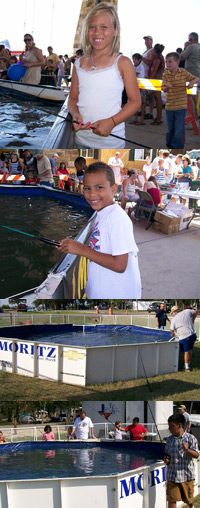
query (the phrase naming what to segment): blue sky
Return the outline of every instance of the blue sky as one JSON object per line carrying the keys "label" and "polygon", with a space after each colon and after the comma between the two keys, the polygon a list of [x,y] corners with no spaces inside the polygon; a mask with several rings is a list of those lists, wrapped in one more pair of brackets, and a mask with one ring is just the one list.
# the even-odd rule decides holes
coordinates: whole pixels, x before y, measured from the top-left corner
{"label": "blue sky", "polygon": [[[189,32],[194,31],[199,32],[199,19],[200,15],[199,0],[195,0],[176,2],[173,0],[168,0],[167,3],[162,3],[158,0],[144,0],[140,3],[136,3],[132,0],[118,0],[118,10],[121,26],[121,51],[126,55],[130,57],[133,52],[137,52],[141,53],[145,50],[143,38],[144,35],[151,35],[155,43],[162,43],[165,47],[164,54],[170,51],[174,51],[178,46],[183,47],[185,41],[187,40]],[[46,48],[50,43],[53,47],[55,52],[59,54],[66,53],[71,54],[72,50],[75,31],[82,0],[50,0],[17,0],[11,0],[8,2],[3,2],[1,6],[1,40],[8,39],[13,50],[23,50],[23,36],[25,32],[33,33],[36,44],[46,55]]]}

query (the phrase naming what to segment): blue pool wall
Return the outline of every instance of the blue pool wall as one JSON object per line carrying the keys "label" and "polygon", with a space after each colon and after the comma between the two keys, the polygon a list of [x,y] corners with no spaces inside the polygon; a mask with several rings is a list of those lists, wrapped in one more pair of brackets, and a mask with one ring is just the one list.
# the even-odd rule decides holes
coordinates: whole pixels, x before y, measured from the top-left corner
{"label": "blue pool wall", "polygon": [[156,338],[160,340],[162,336],[162,341],[169,341],[171,337],[171,333],[167,331],[163,331],[155,330],[144,328],[137,326],[103,325],[90,326],[90,325],[79,325],[75,326],[71,324],[64,324],[62,325],[53,324],[49,325],[23,325],[4,327],[0,327],[0,336],[4,338],[16,338],[22,340],[32,338],[33,332],[36,336],[42,333],[47,334],[51,333],[56,334],[67,332],[81,332],[84,326],[84,333],[90,332],[94,332],[92,333],[115,331],[126,333],[131,331],[136,332],[138,336],[142,335],[147,337],[153,333]]}
{"label": "blue pool wall", "polygon": [[103,441],[99,442],[95,441],[90,442],[68,441],[65,442],[61,441],[54,441],[46,442],[48,441],[28,442],[6,443],[0,445],[0,454],[9,453],[20,451],[41,450],[46,450],[53,449],[53,450],[66,448],[69,449],[98,448],[110,448],[124,452],[131,449],[131,448],[138,451],[138,453],[141,453],[147,449],[151,452],[151,451],[156,452],[157,458],[159,460],[163,460],[164,452],[164,444],[160,442],[144,442],[118,441]]}

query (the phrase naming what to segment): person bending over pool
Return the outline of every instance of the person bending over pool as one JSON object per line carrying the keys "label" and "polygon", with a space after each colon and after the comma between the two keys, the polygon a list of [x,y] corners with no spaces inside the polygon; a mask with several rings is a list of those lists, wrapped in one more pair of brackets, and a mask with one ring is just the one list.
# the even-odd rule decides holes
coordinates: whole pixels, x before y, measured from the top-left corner
{"label": "person bending over pool", "polygon": [[167,466],[167,494],[168,508],[176,508],[177,501],[182,501],[186,503],[189,508],[194,508],[194,483],[195,475],[193,459],[197,459],[199,455],[198,444],[197,439],[192,435],[184,431],[185,419],[182,413],[169,416],[168,420],[169,430],[172,435],[167,440],[165,451],[164,461]]}
{"label": "person bending over pool", "polygon": [[50,441],[55,440],[55,437],[53,431],[52,433],[52,429],[50,425],[46,425],[44,428],[43,440],[46,441]]}
{"label": "person bending over pool", "polygon": [[87,298],[103,298],[107,299],[112,298],[141,298],[141,284],[137,253],[138,249],[134,239],[132,222],[123,209],[117,204],[113,202],[113,196],[116,191],[115,177],[112,169],[106,164],[102,162],[97,162],[90,165],[86,170],[84,176],[84,196],[86,200],[96,212],[97,212],[88,246],[71,239],[62,239],[58,249],[66,253],[70,253],[83,256],[90,260],[86,288],[86,292]]}
{"label": "person bending over pool", "polygon": [[145,436],[146,436],[148,432],[146,428],[140,424],[139,423],[139,418],[137,417],[135,417],[132,424],[128,426],[123,429],[127,432],[130,432],[130,440],[137,440],[142,441]]}

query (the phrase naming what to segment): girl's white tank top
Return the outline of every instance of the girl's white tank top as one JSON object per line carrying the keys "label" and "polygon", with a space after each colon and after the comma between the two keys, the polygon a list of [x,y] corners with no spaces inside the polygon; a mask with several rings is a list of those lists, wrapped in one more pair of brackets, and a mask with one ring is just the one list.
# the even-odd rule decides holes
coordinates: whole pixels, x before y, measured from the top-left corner
{"label": "girl's white tank top", "polygon": [[[85,123],[90,122],[92,123],[98,120],[109,118],[117,113],[121,110],[122,94],[124,88],[124,84],[118,68],[118,61],[121,55],[118,56],[112,66],[103,69],[87,71],[81,68],[79,59],[76,60],[75,64],[79,85],[79,93],[77,105]],[[94,134],[92,130],[81,130],[75,133],[75,140],[77,144],[90,148],[110,148],[114,147],[119,148],[125,148],[125,142],[109,135],[110,136],[105,137]],[[124,122],[113,128],[112,133],[125,139],[125,126]]]}

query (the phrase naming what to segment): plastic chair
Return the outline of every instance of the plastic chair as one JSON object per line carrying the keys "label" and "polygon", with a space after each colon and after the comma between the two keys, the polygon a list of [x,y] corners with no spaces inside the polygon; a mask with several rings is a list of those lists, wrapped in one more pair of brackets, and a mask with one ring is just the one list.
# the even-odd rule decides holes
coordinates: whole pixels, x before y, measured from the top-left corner
{"label": "plastic chair", "polygon": [[[137,215],[134,217],[137,219],[141,211],[145,211],[148,212],[148,222],[146,228],[147,231],[153,222],[153,219],[156,211],[158,208],[155,204],[153,199],[151,195],[148,192],[137,189],[137,193],[139,194],[140,203],[137,211]],[[147,201],[151,202],[152,204],[151,208],[144,204],[143,202],[144,200]]]}

